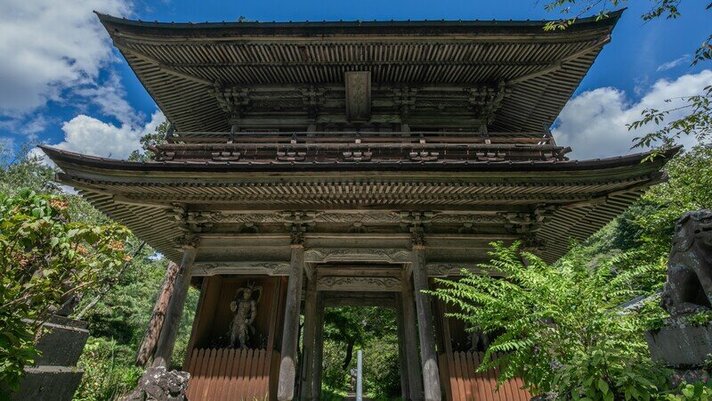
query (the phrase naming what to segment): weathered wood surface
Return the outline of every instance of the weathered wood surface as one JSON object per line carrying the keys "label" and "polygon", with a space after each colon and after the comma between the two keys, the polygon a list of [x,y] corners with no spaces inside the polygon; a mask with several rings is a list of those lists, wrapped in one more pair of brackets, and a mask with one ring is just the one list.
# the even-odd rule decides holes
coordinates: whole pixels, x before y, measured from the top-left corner
{"label": "weathered wood surface", "polygon": [[405,274],[404,280],[406,284],[403,289],[402,296],[402,302],[404,326],[404,335],[403,339],[406,355],[407,363],[410,368],[407,371],[409,387],[408,390],[408,400],[417,401],[423,401],[423,389],[422,376],[419,368],[420,364],[418,349],[418,335],[416,319],[415,305],[412,282],[409,275]]}
{"label": "weathered wood surface", "polygon": [[297,361],[300,308],[302,287],[304,268],[304,249],[302,245],[293,245],[291,250],[292,254],[291,259],[291,271],[289,277],[285,310],[284,327],[282,341],[277,397],[278,401],[291,401],[294,397]]}
{"label": "weathered wood surface", "polygon": [[441,401],[441,391],[440,376],[438,367],[437,356],[435,349],[432,308],[430,295],[424,293],[428,288],[428,278],[425,269],[425,250],[423,245],[414,245],[413,250],[413,276],[414,294],[416,306],[420,346],[421,364],[423,377],[424,401]]}
{"label": "weathered wood surface", "polygon": [[316,369],[320,368],[314,365],[316,349],[315,344],[316,334],[317,306],[317,294],[316,281],[315,277],[311,277],[306,286],[306,293],[304,303],[304,328],[303,351],[303,359],[301,362],[302,373],[300,378],[301,382],[300,387],[302,400],[313,400],[315,391],[312,378]]}
{"label": "weathered wood surface", "polygon": [[156,346],[152,366],[165,366],[169,368],[179,325],[181,319],[190,282],[196,251],[195,247],[189,247],[184,250],[182,261],[175,280],[168,303],[164,320]]}
{"label": "weathered wood surface", "polygon": [[476,372],[482,361],[484,354],[477,352],[455,352],[451,354],[439,354],[440,364],[447,367],[448,374],[443,374],[443,380],[449,380],[446,393],[448,401],[529,401],[532,396],[528,391],[522,389],[523,384],[522,380],[518,378],[504,383],[497,389],[496,377],[499,371],[493,370],[482,373]]}
{"label": "weathered wood surface", "polygon": [[191,374],[187,394],[189,401],[269,400],[269,382],[270,368],[269,353],[265,350],[241,349],[228,349],[192,349],[187,370]]}
{"label": "weathered wood surface", "polygon": [[139,349],[136,360],[136,365],[141,366],[145,366],[148,361],[151,357],[156,346],[162,329],[169,303],[170,298],[180,269],[178,265],[173,262],[169,262],[161,289],[153,310],[146,333]]}

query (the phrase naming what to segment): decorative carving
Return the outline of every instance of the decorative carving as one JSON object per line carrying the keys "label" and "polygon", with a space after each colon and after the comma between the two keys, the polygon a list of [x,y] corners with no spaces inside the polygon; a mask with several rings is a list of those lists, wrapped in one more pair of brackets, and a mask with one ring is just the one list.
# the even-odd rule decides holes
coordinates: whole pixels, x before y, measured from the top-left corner
{"label": "decorative carving", "polygon": [[411,234],[411,243],[413,247],[425,247],[425,236],[423,228],[419,225],[415,225],[410,228]]}
{"label": "decorative carving", "polygon": [[245,287],[239,288],[236,292],[234,300],[230,304],[230,309],[235,315],[230,325],[229,335],[230,343],[230,347],[238,346],[243,349],[247,348],[247,343],[251,334],[254,334],[255,330],[252,324],[257,316],[257,306],[260,300],[262,293],[262,287],[253,285],[255,283],[250,283]]}
{"label": "decorative carving", "polygon": [[323,103],[323,97],[326,91],[322,88],[318,88],[314,86],[309,86],[311,87],[301,89],[302,99],[307,110],[308,117],[312,119],[316,119],[318,115],[320,108]]}
{"label": "decorative carving", "polygon": [[399,248],[321,248],[319,249],[309,249],[305,251],[305,262],[316,263],[343,262],[370,262],[393,263],[405,263],[411,260],[411,253],[407,250]]}
{"label": "decorative carving", "polygon": [[682,216],[676,224],[672,248],[668,262],[667,278],[662,295],[662,306],[674,317],[712,308],[712,210],[703,209],[698,211],[689,212]]}
{"label": "decorative carving", "polygon": [[211,95],[216,99],[221,109],[227,113],[232,118],[239,118],[243,117],[245,111],[250,103],[250,97],[248,89],[236,87],[230,88],[216,88],[211,91]]}
{"label": "decorative carving", "polygon": [[511,89],[507,88],[504,81],[500,81],[496,86],[487,85],[474,88],[469,88],[465,89],[468,94],[468,101],[472,107],[475,115],[485,123],[489,124],[493,122],[495,113],[501,106],[504,99],[511,93]]}
{"label": "decorative carving", "polygon": [[405,119],[411,111],[415,109],[417,89],[407,87],[393,89],[394,99],[394,104],[398,109],[400,113],[401,119]]}
{"label": "decorative carving", "polygon": [[401,212],[400,215],[401,222],[406,224],[417,225],[430,223],[433,218],[437,213],[431,212]]}
{"label": "decorative carving", "polygon": [[357,222],[365,225],[368,224],[381,224],[398,223],[401,221],[399,213],[394,211],[364,211],[360,212],[322,212],[317,214],[314,219],[315,222],[324,223],[342,223],[347,224]]}
{"label": "decorative carving", "polygon": [[209,230],[213,225],[214,221],[219,220],[215,218],[218,212],[206,211],[201,211],[199,212],[185,212],[185,223],[188,228],[191,232],[205,232]]}
{"label": "decorative carving", "polygon": [[178,249],[197,248],[200,242],[200,237],[196,235],[192,234],[184,234],[174,240],[174,247]]}
{"label": "decorative carving", "polygon": [[[429,276],[446,276],[450,275],[453,271],[457,271],[458,267],[453,264],[447,264],[444,263],[440,264],[426,264],[427,271]],[[462,266],[459,267],[462,268]]]}
{"label": "decorative carving", "polygon": [[289,262],[196,262],[194,275],[208,275],[208,276],[220,274],[236,274],[253,273],[273,275],[284,275],[288,274],[290,270],[290,266]]}
{"label": "decorative carving", "polygon": [[499,214],[507,221],[506,227],[513,230],[516,234],[532,234],[540,231],[549,220],[558,207],[551,205],[539,205],[532,212],[516,213],[503,213]]}
{"label": "decorative carving", "polygon": [[299,224],[292,224],[290,231],[290,244],[293,246],[303,246],[304,242],[304,232],[305,230],[303,225]]}
{"label": "decorative carving", "polygon": [[360,276],[356,277],[352,276],[324,276],[317,279],[317,289],[327,291],[401,291],[401,279],[394,277],[376,277]]}

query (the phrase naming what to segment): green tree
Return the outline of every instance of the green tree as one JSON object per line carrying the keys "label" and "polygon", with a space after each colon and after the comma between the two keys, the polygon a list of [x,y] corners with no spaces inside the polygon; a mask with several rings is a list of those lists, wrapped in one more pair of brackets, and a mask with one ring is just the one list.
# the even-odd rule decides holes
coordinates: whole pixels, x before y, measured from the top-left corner
{"label": "green tree", "polygon": [[355,349],[363,349],[365,356],[364,375],[366,379],[365,390],[371,393],[373,397],[386,399],[397,395],[400,383],[398,360],[398,343],[395,310],[376,307],[338,307],[326,309],[324,320],[325,356],[324,360],[325,372],[323,379],[327,389],[347,390],[349,381],[349,369],[355,366],[354,353]]}
{"label": "green tree", "polygon": [[141,150],[135,150],[130,154],[128,159],[132,161],[147,161],[155,159],[155,155],[151,149],[160,144],[166,143],[166,139],[167,135],[170,130],[170,124],[168,121],[164,121],[156,127],[155,131],[145,135],[140,138]]}

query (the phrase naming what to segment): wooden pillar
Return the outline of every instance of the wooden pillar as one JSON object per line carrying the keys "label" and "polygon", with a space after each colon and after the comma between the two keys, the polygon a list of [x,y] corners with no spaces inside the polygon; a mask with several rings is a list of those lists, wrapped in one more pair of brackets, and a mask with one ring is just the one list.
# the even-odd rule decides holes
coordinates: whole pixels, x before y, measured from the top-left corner
{"label": "wooden pillar", "polygon": [[193,269],[193,264],[197,251],[197,242],[193,241],[192,245],[183,247],[183,255],[180,267],[166,313],[166,314],[156,348],[152,366],[162,366],[169,368],[180,322],[182,315]]}
{"label": "wooden pillar", "polygon": [[313,399],[313,389],[312,385],[313,381],[315,353],[315,345],[317,302],[316,276],[314,273],[307,283],[304,305],[304,326],[303,349],[303,358],[301,362],[301,400],[305,401],[309,401]]}
{"label": "wooden pillar", "polygon": [[277,397],[278,401],[291,401],[294,397],[297,359],[297,338],[299,330],[300,308],[304,266],[304,254],[303,237],[300,232],[295,231],[292,237],[290,271],[287,289],[280,365]]}
{"label": "wooden pillar", "polygon": [[404,335],[403,339],[406,353],[408,382],[408,401],[423,401],[423,386],[418,353],[417,325],[416,321],[415,304],[413,293],[413,287],[409,272],[405,271],[403,280],[404,284],[401,296],[404,327]]}
{"label": "wooden pillar", "polygon": [[324,323],[324,304],[323,295],[317,292],[316,298],[317,300],[315,327],[315,344],[313,366],[313,371],[311,387],[312,387],[312,397],[311,401],[316,401],[320,400],[321,394],[321,385],[323,366],[323,345]]}
{"label": "wooden pillar", "polygon": [[423,378],[424,401],[441,401],[442,396],[441,391],[440,380],[435,347],[431,301],[430,296],[422,292],[428,289],[428,276],[425,261],[425,247],[421,228],[415,227],[413,238],[413,261],[412,265],[415,303],[416,304]]}
{"label": "wooden pillar", "polygon": [[403,400],[407,400],[411,399],[409,395],[408,372],[408,368],[407,353],[405,343],[405,331],[403,313],[403,307],[401,294],[395,294],[396,306],[396,313],[398,336],[398,345],[401,389],[401,397]]}

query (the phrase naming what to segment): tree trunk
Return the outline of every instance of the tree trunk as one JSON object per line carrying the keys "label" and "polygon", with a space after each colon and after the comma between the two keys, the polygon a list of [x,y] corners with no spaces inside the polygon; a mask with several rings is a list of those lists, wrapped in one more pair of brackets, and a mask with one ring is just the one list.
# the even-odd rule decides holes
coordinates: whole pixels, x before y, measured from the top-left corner
{"label": "tree trunk", "polygon": [[343,362],[342,369],[347,369],[353,357],[353,351],[355,344],[355,340],[351,339],[348,343],[347,346],[346,355]]}
{"label": "tree trunk", "polygon": [[152,313],[147,330],[137,355],[136,362],[136,366],[145,366],[152,354],[157,344],[165,318],[169,302],[180,267],[173,262],[169,262],[161,289]]}

